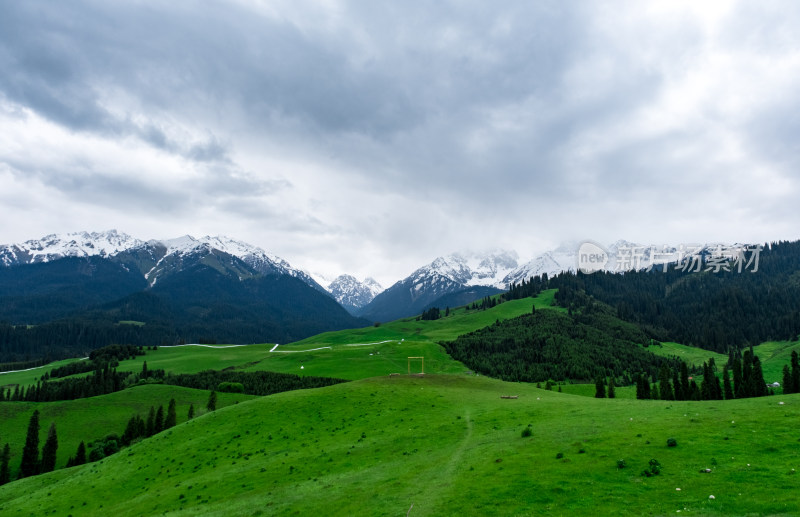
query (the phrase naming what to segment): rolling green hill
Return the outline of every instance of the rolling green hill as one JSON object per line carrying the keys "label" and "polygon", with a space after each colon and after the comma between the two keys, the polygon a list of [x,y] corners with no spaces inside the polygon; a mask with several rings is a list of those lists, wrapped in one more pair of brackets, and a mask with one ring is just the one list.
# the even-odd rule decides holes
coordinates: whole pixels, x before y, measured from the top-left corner
{"label": "rolling green hill", "polygon": [[[194,419],[98,462],[0,486],[0,511],[4,515],[270,515],[405,515],[630,515],[686,513],[704,515],[790,515],[800,513],[800,491],[796,490],[796,469],[800,468],[796,423],[800,415],[800,395],[705,403],[594,399],[541,390],[532,386],[464,375],[379,377],[320,389],[289,392],[247,401]],[[652,458],[662,465],[661,475],[650,477],[640,475]],[[533,435],[525,439],[520,433],[529,425]],[[667,447],[666,439],[676,438],[678,447]],[[504,395],[517,395],[519,399],[500,399]],[[617,468],[620,459],[628,468]]]}
{"label": "rolling green hill", "polygon": [[[6,443],[10,444],[12,454],[10,464],[13,479],[19,466],[20,456],[25,440],[29,419],[35,408],[40,411],[40,445],[44,443],[50,423],[56,422],[59,444],[56,467],[60,468],[66,464],[68,457],[75,455],[79,442],[100,439],[112,433],[121,435],[129,418],[136,412],[146,417],[150,407],[162,405],[166,409],[170,399],[175,398],[178,423],[187,420],[188,406],[193,403],[198,414],[204,413],[209,393],[205,391],[158,384],[149,384],[102,396],[75,400],[43,403],[23,402],[0,402],[0,420],[2,427],[0,434],[0,447]],[[254,398],[253,396],[241,394],[219,393],[217,408]]]}

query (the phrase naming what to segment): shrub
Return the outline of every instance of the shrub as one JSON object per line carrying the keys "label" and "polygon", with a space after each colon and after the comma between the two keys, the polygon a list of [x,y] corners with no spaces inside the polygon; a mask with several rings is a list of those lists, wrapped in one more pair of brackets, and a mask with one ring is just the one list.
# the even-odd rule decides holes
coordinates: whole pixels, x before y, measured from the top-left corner
{"label": "shrub", "polygon": [[617,468],[619,469],[623,469],[627,467],[626,463],[624,459],[621,459],[617,460]]}
{"label": "shrub", "polygon": [[524,438],[532,436],[532,430],[530,426],[530,425],[528,426],[522,430],[521,435]]}
{"label": "shrub", "polygon": [[659,461],[655,459],[651,459],[649,462],[649,467],[642,472],[642,476],[649,477],[659,475],[661,470],[661,465]]}
{"label": "shrub", "polygon": [[242,393],[244,390],[243,384],[238,382],[221,382],[217,387],[217,391],[221,392],[234,393]]}
{"label": "shrub", "polygon": [[564,453],[562,452],[560,452],[556,454],[556,459],[562,459],[564,457]]}
{"label": "shrub", "polygon": [[667,443],[668,447],[675,447],[677,446],[677,442],[676,439],[672,438],[668,438],[670,439],[667,439]]}

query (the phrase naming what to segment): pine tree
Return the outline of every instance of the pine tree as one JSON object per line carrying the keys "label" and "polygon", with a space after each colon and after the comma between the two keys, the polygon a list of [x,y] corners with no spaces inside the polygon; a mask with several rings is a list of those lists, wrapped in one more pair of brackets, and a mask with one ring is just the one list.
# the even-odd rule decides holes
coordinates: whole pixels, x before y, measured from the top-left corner
{"label": "pine tree", "polygon": [[194,406],[193,403],[190,403],[190,406],[188,411],[187,420],[189,420],[193,419],[195,412]]}
{"label": "pine tree", "polygon": [[670,369],[665,363],[661,368],[659,374],[659,388],[660,398],[663,400],[674,400],[674,394],[672,388],[670,384]]}
{"label": "pine tree", "polygon": [[646,375],[642,374],[643,390],[643,398],[646,399],[651,399],[652,397],[652,393],[651,386],[649,380]]}
{"label": "pine tree", "polygon": [[74,461],[74,465],[81,465],[85,464],[87,459],[86,456],[86,449],[85,444],[82,440],[78,447],[75,459]]}
{"label": "pine tree", "polygon": [[789,394],[793,393],[793,381],[789,365],[784,365],[783,370],[782,380],[783,392],[785,394]]}
{"label": "pine tree", "polygon": [[608,398],[615,398],[615,385],[614,378],[613,376],[609,379],[608,386]]}
{"label": "pine tree", "polygon": [[744,389],[744,394],[742,398],[751,397],[753,396],[755,387],[753,381],[753,356],[752,349],[743,351],[742,366],[742,381]]}
{"label": "pine tree", "polygon": [[714,398],[712,390],[712,376],[711,371],[707,363],[705,361],[703,364],[703,378],[700,389],[701,395],[701,400],[711,400]]}
{"label": "pine tree", "polygon": [[604,398],[606,397],[605,388],[605,384],[602,378],[603,377],[598,377],[595,384],[596,385],[596,389],[595,398]]}
{"label": "pine tree", "polygon": [[679,369],[673,370],[673,375],[672,382],[674,389],[675,400],[685,400],[685,395],[680,379],[680,373]]}
{"label": "pine tree", "polygon": [[766,384],[762,369],[760,360],[757,355],[753,357],[752,372],[752,391],[751,396],[756,397],[764,396],[768,395]]}
{"label": "pine tree", "polygon": [[146,436],[149,437],[155,434],[155,407],[151,406],[148,416],[146,424]]}
{"label": "pine tree", "polygon": [[164,430],[164,410],[163,405],[160,405],[156,413],[154,427],[154,433],[159,433]]}
{"label": "pine tree", "polygon": [[746,391],[743,380],[742,373],[742,369],[741,360],[737,354],[734,358],[732,365],[733,385],[734,392],[735,398],[746,398]]}
{"label": "pine tree", "polygon": [[19,473],[19,478],[23,478],[36,475],[39,469],[39,411],[36,409],[30,418],[27,432],[26,441],[23,450],[21,463]]}
{"label": "pine tree", "polygon": [[688,400],[698,401],[701,400],[701,392],[696,382],[693,378],[690,382],[690,395]]}
{"label": "pine tree", "polygon": [[147,378],[148,376],[148,371],[147,362],[146,359],[143,363],[143,365],[141,374],[141,378]]}
{"label": "pine tree", "polygon": [[56,457],[58,442],[55,423],[53,422],[49,428],[47,438],[44,446],[42,450],[41,471],[43,473],[50,472],[55,469]]}
{"label": "pine tree", "polygon": [[722,386],[725,392],[725,400],[731,400],[733,397],[733,386],[731,386],[731,377],[728,372],[728,368],[726,365],[725,368],[722,372]]}
{"label": "pine tree", "polygon": [[792,385],[792,393],[800,393],[800,362],[797,351],[795,349],[791,354],[791,363]]}
{"label": "pine tree", "polygon": [[0,485],[4,485],[10,481],[10,472],[9,468],[10,454],[10,447],[8,443],[5,443],[2,454],[0,458]]}
{"label": "pine tree", "polygon": [[217,403],[217,396],[216,391],[211,391],[209,397],[207,404],[207,407],[208,411],[215,411]]}
{"label": "pine tree", "polygon": [[659,400],[661,399],[658,384],[654,382],[651,386],[651,398],[654,400]]}
{"label": "pine tree", "polygon": [[177,422],[176,409],[176,403],[174,397],[169,403],[166,417],[164,423],[164,429],[168,429],[175,426]]}
{"label": "pine tree", "polygon": [[644,399],[643,379],[643,375],[639,374],[636,378],[636,399]]}

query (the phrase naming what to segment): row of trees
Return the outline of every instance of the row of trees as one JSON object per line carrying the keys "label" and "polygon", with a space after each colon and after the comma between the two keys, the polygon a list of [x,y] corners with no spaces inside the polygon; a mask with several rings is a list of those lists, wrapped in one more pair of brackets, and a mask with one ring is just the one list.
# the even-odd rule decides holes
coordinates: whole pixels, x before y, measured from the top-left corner
{"label": "row of trees", "polygon": [[523,279],[520,283],[512,283],[509,287],[508,291],[501,296],[503,300],[507,301],[537,296],[542,290],[547,289],[548,281],[548,276],[545,272],[542,276],[533,276],[528,280]]}
{"label": "row of trees", "polygon": [[241,392],[246,394],[262,396],[291,390],[316,388],[328,386],[348,381],[341,379],[311,376],[300,376],[292,374],[263,371],[245,372],[230,370],[221,371],[213,370],[208,370],[194,374],[167,375],[164,380],[165,384],[175,385],[196,389]]}
{"label": "row of trees", "polygon": [[[423,311],[419,317],[417,317],[417,321],[422,320],[430,321],[439,319],[442,316],[441,311],[438,307],[432,307],[424,311]],[[449,316],[449,306],[446,311]]]}
{"label": "row of trees", "polygon": [[471,305],[467,306],[467,310],[484,310],[492,308],[496,306],[501,302],[495,297],[487,296],[482,299],[480,303],[474,301]]}
{"label": "row of trees", "polygon": [[164,369],[152,370],[147,370],[145,361],[145,367],[142,372],[119,372],[107,362],[103,368],[98,366],[91,375],[83,377],[72,377],[56,381],[48,380],[39,380],[37,384],[26,387],[17,385],[14,389],[0,390],[0,400],[13,401],[46,402],[64,400],[71,400],[113,393],[121,390],[140,382],[160,382],[165,376]]}
{"label": "row of trees", "polygon": [[645,374],[641,374],[637,377],[636,388],[636,399],[684,400],[725,400],[765,396],[769,394],[763,374],[760,360],[750,348],[741,353],[731,351],[728,362],[724,367],[721,381],[718,376],[714,358],[702,364],[702,379],[700,385],[689,375],[689,370],[685,362],[681,361],[678,369],[672,369],[666,364],[660,368],[657,380]]}
{"label": "row of trees", "polygon": [[[55,469],[58,440],[55,422],[51,423],[45,443],[41,451],[41,458],[39,446],[40,414],[36,409],[29,420],[25,444],[23,448],[18,478],[23,478],[52,471]],[[2,455],[0,459],[0,485],[10,482],[10,447],[7,442],[3,448]]]}

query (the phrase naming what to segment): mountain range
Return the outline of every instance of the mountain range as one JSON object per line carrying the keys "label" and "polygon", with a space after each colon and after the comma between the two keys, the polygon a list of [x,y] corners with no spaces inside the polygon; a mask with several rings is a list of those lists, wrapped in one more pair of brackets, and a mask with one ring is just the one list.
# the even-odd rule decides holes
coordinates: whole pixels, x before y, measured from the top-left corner
{"label": "mountain range", "polygon": [[[114,230],[102,232],[82,232],[48,236],[18,244],[0,246],[0,304],[3,310],[1,319],[17,323],[40,323],[108,303],[140,291],[161,291],[160,286],[174,275],[184,274],[200,265],[228,278],[243,281],[266,277],[290,277],[321,294],[331,297],[349,313],[368,321],[386,321],[415,315],[430,307],[455,307],[506,290],[511,284],[546,274],[551,277],[561,272],[576,270],[581,243],[567,243],[521,264],[517,252],[505,250],[454,253],[436,258],[385,290],[372,277],[361,281],[349,274],[342,274],[331,281],[292,266],[289,262],[256,246],[223,236],[208,236],[197,238],[187,235],[172,239],[143,241]],[[616,268],[615,256],[619,251],[637,245],[624,241],[618,241],[603,249],[609,255],[609,262],[601,267],[610,271]],[[106,282],[64,282],[64,275],[86,279],[91,269],[93,276],[107,278]],[[644,250],[645,260],[649,259],[649,250]]]}
{"label": "mountain range", "polygon": [[364,326],[370,322],[351,316],[309,275],[259,248],[225,237],[181,237],[176,239],[142,241],[112,230],[107,232],[53,235],[19,244],[0,246],[0,321],[10,325],[14,335],[0,344],[20,357],[31,353],[23,344],[35,342],[53,357],[63,355],[67,348],[82,350],[111,343],[146,344],[175,344],[181,342],[287,342],[328,330]]}

